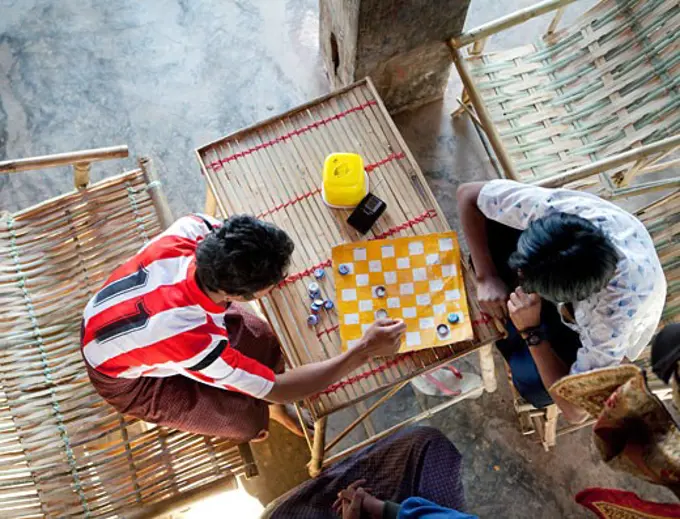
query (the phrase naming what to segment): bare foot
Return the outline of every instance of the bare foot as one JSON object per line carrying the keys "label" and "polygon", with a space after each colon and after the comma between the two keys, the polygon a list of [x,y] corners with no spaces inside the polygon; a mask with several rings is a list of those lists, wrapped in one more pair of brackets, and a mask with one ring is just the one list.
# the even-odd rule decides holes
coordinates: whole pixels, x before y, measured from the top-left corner
{"label": "bare foot", "polygon": [[[304,433],[293,404],[272,404],[269,406],[270,412],[270,418],[279,423],[294,434],[300,437],[304,437]],[[306,416],[303,410],[303,417],[305,421],[305,426],[308,430],[311,437],[312,425],[308,415]]]}

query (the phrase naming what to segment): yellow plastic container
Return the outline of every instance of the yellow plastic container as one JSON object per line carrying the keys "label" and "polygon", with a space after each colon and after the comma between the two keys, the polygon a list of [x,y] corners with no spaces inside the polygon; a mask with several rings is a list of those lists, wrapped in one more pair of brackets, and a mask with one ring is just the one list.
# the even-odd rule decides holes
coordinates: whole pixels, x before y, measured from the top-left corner
{"label": "yellow plastic container", "polygon": [[352,153],[335,153],[328,156],[325,160],[323,170],[322,196],[325,203],[331,207],[338,208],[353,208],[368,194],[368,176],[365,171],[362,156]]}

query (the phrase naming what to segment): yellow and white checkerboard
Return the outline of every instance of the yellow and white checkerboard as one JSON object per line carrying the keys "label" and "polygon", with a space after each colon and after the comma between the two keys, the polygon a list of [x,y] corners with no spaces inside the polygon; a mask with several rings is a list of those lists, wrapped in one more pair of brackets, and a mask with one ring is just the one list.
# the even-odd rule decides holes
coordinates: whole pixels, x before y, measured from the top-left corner
{"label": "yellow and white checkerboard", "polygon": [[[473,339],[473,335],[460,263],[460,250],[455,232],[447,232],[413,237],[348,243],[333,248],[332,257],[336,273],[342,264],[350,271],[345,275],[336,274],[336,297],[343,351],[356,344],[366,330],[376,319],[376,312],[383,309],[390,318],[403,319],[407,325],[407,332],[399,352],[424,349]],[[440,337],[436,327],[445,323],[449,328],[449,334]],[[387,291],[384,297],[377,297],[375,288],[383,285]],[[458,314],[459,320],[455,325],[448,322],[448,315],[452,313]]]}

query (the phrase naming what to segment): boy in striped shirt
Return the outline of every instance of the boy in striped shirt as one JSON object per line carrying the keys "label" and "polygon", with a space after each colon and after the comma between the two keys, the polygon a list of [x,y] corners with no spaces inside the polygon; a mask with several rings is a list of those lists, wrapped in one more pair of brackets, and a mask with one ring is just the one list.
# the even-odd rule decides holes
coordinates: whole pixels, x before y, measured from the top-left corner
{"label": "boy in striped shirt", "polygon": [[234,216],[222,222],[206,216],[192,215],[180,219],[115,270],[86,307],[83,320],[82,349],[90,378],[99,394],[119,411],[150,422],[191,432],[228,438],[239,442],[266,438],[269,416],[297,434],[302,434],[299,424],[285,404],[313,395],[346,375],[373,357],[395,354],[405,327],[403,321],[379,320],[366,333],[356,348],[330,359],[284,372],[279,345],[270,326],[238,304],[262,297],[285,278],[294,246],[287,234],[275,226],[244,215]]}

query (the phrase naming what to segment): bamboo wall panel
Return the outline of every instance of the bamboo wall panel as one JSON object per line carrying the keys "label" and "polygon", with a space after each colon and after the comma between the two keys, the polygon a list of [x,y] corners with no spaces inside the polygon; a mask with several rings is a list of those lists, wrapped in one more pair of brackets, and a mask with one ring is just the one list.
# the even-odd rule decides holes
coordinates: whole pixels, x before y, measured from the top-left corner
{"label": "bamboo wall panel", "polygon": [[238,448],[225,441],[153,426],[121,415],[99,397],[90,384],[80,352],[79,340],[81,316],[86,303],[117,265],[134,254],[148,240],[160,232],[161,227],[142,170],[134,170],[15,214],[0,213],[0,517],[125,517],[130,510],[176,496],[182,492],[223,478],[242,468]]}
{"label": "bamboo wall panel", "polygon": [[[406,147],[369,80],[363,81],[197,149],[197,154],[208,183],[214,191],[221,214],[249,213],[280,226],[290,234],[296,245],[288,278],[263,301],[263,308],[280,338],[289,365],[294,367],[325,359],[341,353],[336,312],[322,312],[320,325],[311,328],[306,321],[309,310],[308,286],[315,268],[324,267],[327,275],[321,282],[323,293],[334,296],[334,272],[330,259],[332,246],[350,241],[409,236],[450,230],[447,222],[410,152]],[[470,297],[470,310],[476,335],[475,341],[401,355],[383,362],[374,361],[305,403],[315,418],[322,417],[442,363],[471,352],[499,336],[495,326],[482,315],[474,297]],[[365,237],[360,235],[345,222],[351,211],[330,209],[323,203],[320,192],[322,166],[327,155],[334,152],[357,152],[363,157],[372,192],[387,202],[387,210]],[[475,294],[470,274],[466,269],[467,294]]]}

